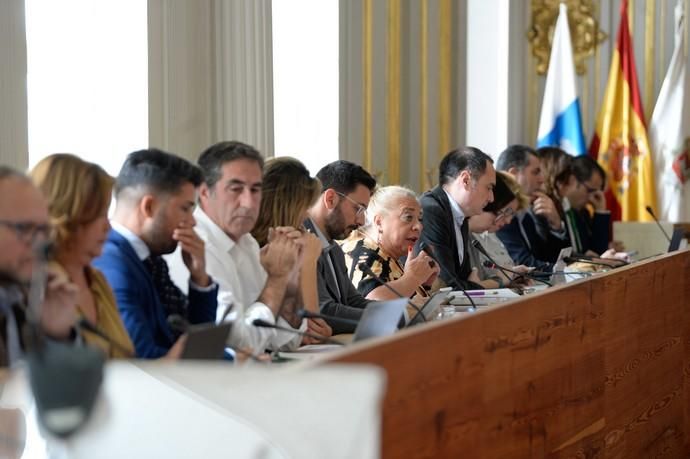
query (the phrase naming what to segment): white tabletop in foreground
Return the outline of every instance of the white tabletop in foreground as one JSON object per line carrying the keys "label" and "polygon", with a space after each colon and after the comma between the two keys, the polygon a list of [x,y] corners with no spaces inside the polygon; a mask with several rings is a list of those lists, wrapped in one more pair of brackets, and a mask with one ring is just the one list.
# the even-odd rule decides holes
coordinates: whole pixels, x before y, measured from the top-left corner
{"label": "white tabletop in foreground", "polygon": [[22,458],[64,457],[69,458],[230,458],[376,458],[380,451],[380,408],[384,390],[384,375],[374,367],[340,366],[307,369],[296,367],[272,365],[267,367],[237,368],[226,363],[180,362],[171,364],[158,362],[115,362],[108,365],[100,398],[90,420],[84,428],[66,441],[56,439],[41,431],[36,422],[35,410],[24,372],[14,372],[4,386],[0,400],[0,409],[20,408],[26,420],[26,438]]}

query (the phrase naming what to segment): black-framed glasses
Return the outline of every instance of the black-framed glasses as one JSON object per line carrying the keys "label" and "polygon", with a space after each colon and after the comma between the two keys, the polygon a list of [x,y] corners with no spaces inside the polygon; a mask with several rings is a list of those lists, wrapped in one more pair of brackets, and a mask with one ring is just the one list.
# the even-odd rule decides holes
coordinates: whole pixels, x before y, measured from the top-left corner
{"label": "black-framed glasses", "polygon": [[356,216],[365,215],[367,210],[366,206],[363,205],[357,202],[348,196],[342,193],[336,191],[336,194],[346,199],[352,203],[355,206],[356,210]]}
{"label": "black-framed glasses", "polygon": [[515,215],[515,210],[511,207],[507,207],[505,208],[500,210],[495,213],[496,217],[494,221],[495,222],[497,222],[503,219],[506,219],[511,217]]}
{"label": "black-framed glasses", "polygon": [[0,225],[11,229],[19,240],[26,244],[33,245],[39,238],[44,240],[48,239],[50,235],[51,227],[49,224],[40,224],[29,221],[17,221],[17,222],[5,220],[0,220]]}

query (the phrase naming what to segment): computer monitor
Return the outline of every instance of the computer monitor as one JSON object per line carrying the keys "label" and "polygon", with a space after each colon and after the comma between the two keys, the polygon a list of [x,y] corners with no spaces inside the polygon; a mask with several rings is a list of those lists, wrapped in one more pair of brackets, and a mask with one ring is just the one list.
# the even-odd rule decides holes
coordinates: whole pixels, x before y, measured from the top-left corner
{"label": "computer monitor", "polygon": [[363,313],[356,328],[353,338],[353,342],[355,342],[370,338],[386,336],[393,334],[398,328],[398,324],[400,320],[407,302],[407,298],[401,298],[396,300],[373,302],[368,304]]}

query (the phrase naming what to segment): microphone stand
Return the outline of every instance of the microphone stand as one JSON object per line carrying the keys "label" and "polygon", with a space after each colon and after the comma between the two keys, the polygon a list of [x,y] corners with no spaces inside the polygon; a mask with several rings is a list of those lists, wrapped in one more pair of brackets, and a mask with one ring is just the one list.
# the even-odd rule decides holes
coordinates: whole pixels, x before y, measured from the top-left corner
{"label": "microphone stand", "polygon": [[408,298],[386,283],[377,275],[376,275],[366,263],[362,262],[357,265],[357,267],[360,271],[376,280],[379,284],[386,288],[400,298],[407,298],[407,304],[411,306],[416,312],[415,317],[420,315],[425,323],[427,320],[422,313],[420,308],[411,301]]}
{"label": "microphone stand", "polygon": [[339,322],[343,324],[350,325],[358,325],[359,321],[351,319],[343,318],[335,316],[317,313],[303,309],[299,309],[297,312],[297,315],[303,318],[319,318],[328,321]]}
{"label": "microphone stand", "polygon": [[495,261],[485,249],[477,239],[473,239],[471,243],[474,248],[478,250],[481,254],[485,256],[492,265],[500,270],[507,278],[511,279],[511,276],[507,275],[504,271],[508,271],[521,277],[526,277],[545,284],[550,287],[552,286],[552,283],[538,278],[525,273],[519,273],[511,269],[506,268],[502,266],[495,262]]}
{"label": "microphone stand", "polygon": [[[550,287],[552,286],[552,283],[539,278],[533,273],[535,272],[529,273],[521,273],[511,269],[504,267],[498,265],[493,262],[487,260],[482,264],[486,267],[491,269],[493,268],[497,268],[502,271],[505,270],[516,275],[516,278],[522,277],[531,279],[544,284]],[[549,276],[556,273],[543,273]]]}
{"label": "microphone stand", "polygon": [[666,238],[670,245],[671,239],[664,229],[660,222],[655,215],[651,207],[652,206],[646,206],[646,210],[649,215],[651,216],[658,226]]}
{"label": "microphone stand", "polygon": [[307,337],[321,341],[322,343],[333,344],[342,346],[343,343],[328,337],[318,335],[308,332],[304,332],[290,328],[270,323],[261,319],[255,319],[252,323],[254,326],[264,328],[270,328]]}

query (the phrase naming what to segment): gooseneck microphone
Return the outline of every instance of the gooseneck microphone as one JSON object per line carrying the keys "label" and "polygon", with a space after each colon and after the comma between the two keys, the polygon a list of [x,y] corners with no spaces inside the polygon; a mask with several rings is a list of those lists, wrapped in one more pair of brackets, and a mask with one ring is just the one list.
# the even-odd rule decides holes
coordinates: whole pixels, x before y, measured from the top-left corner
{"label": "gooseneck microphone", "polygon": [[647,213],[651,216],[662,232],[666,238],[669,243],[671,243],[671,239],[664,229],[660,222],[655,215],[652,208],[648,205],[645,209],[646,209]]}
{"label": "gooseneck microphone", "polygon": [[503,267],[497,263],[485,249],[478,240],[474,239],[471,241],[471,245],[487,258],[494,266],[494,267],[498,269],[509,279],[511,278],[506,271],[513,273],[516,272]]}
{"label": "gooseneck microphone", "polygon": [[337,322],[348,325],[352,325],[356,326],[360,323],[358,320],[343,318],[335,316],[318,313],[310,311],[304,309],[300,309],[296,311],[298,316],[304,318],[319,318],[328,321]]}
{"label": "gooseneck microphone", "polygon": [[253,326],[264,328],[270,328],[310,338],[315,339],[324,343],[330,344],[343,345],[343,343],[328,337],[323,336],[315,334],[309,332],[305,332],[282,326],[265,321],[261,319],[256,319],[252,321]]}
{"label": "gooseneck microphone", "polygon": [[51,340],[41,331],[40,320],[49,276],[46,270],[46,261],[51,245],[42,243],[34,247],[35,256],[31,282],[29,289],[27,319],[31,336],[31,347],[27,349],[26,359],[28,364],[30,386],[36,403],[38,418],[43,427],[58,437],[67,437],[79,429],[89,418],[99,393],[103,377],[104,356],[102,352],[91,347],[77,345],[73,342],[60,342]]}
{"label": "gooseneck microphone", "polygon": [[407,297],[403,295],[385,282],[377,275],[376,275],[366,263],[362,262],[357,265],[357,267],[360,271],[376,280],[379,284],[383,286],[400,298],[404,298],[407,299],[407,304],[411,306],[416,312],[414,317],[421,315],[423,321],[426,322],[426,319],[422,313],[420,308],[416,305]]}
{"label": "gooseneck microphone", "polygon": [[[490,269],[498,269],[502,271],[505,270],[519,277],[523,277],[531,279],[542,283],[550,287],[552,286],[552,283],[542,279],[535,275],[536,271],[531,273],[521,273],[517,271],[504,267],[497,265],[497,264],[487,260],[485,260],[481,265]],[[543,275],[547,275],[549,276],[555,273],[543,273]],[[538,273],[542,274],[541,272]]]}

